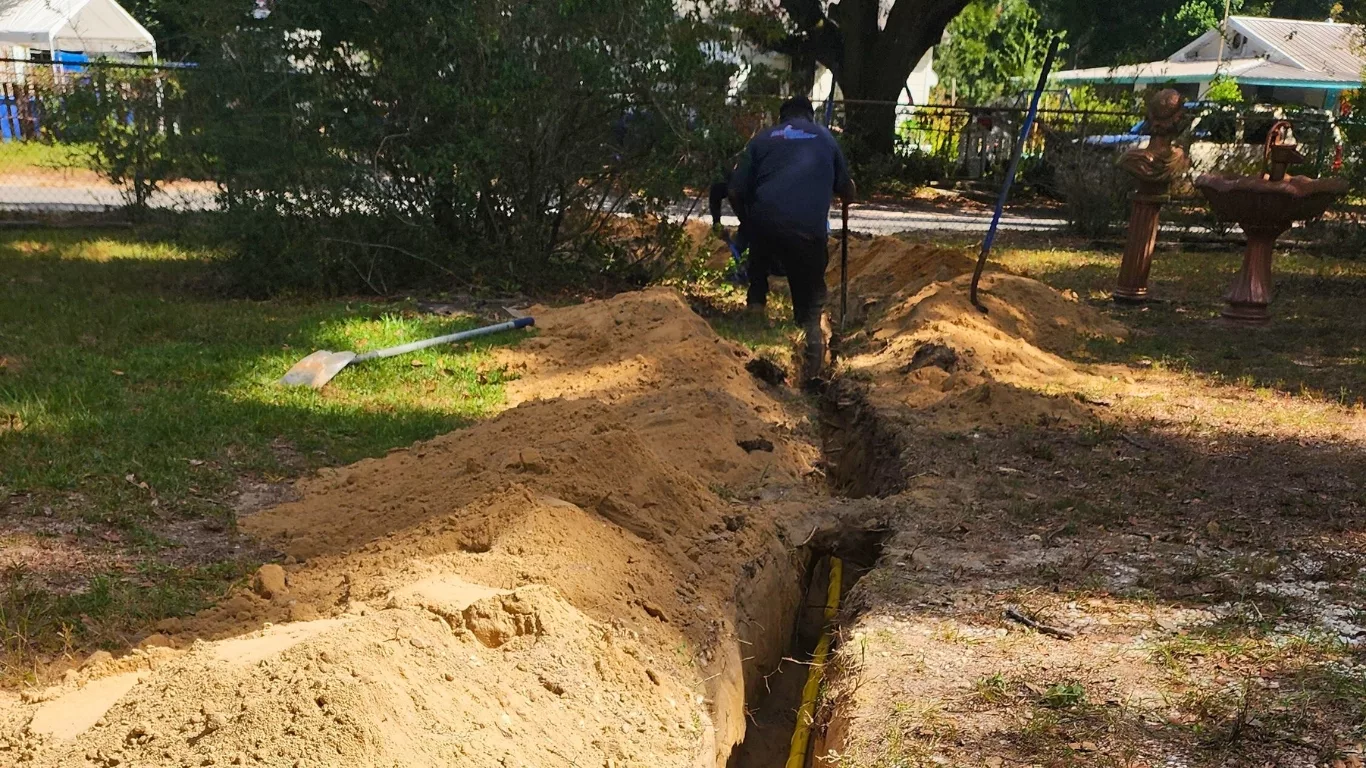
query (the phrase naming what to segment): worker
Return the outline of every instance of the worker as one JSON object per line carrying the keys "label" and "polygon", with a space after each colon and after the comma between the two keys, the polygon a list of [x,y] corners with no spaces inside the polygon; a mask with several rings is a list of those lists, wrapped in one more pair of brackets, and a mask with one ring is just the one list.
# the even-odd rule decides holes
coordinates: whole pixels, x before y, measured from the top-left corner
{"label": "worker", "polygon": [[825,364],[827,325],[824,310],[827,293],[825,275],[828,264],[829,211],[834,194],[848,206],[857,194],[843,153],[830,132],[814,122],[814,108],[810,100],[801,96],[782,103],[778,125],[762,131],[750,142],[730,182],[730,198],[737,211],[743,211],[751,256],[749,267],[750,288],[746,303],[761,310],[767,303],[769,264],[779,265],[786,271],[792,296],[795,321],[806,335],[803,380],[807,386],[817,383]]}

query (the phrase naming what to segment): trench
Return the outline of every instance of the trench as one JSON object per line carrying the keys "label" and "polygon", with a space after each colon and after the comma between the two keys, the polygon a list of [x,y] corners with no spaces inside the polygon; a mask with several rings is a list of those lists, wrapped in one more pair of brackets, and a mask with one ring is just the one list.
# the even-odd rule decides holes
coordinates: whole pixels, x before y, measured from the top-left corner
{"label": "trench", "polygon": [[[779,593],[768,596],[772,604],[790,605],[779,626],[780,641],[769,645],[781,652],[752,660],[747,666],[746,726],[743,740],[733,749],[725,768],[782,768],[786,766],[813,654],[825,628],[825,612],[832,557],[839,557],[844,564],[841,582],[842,605],[861,579],[877,565],[887,532],[836,525],[822,533],[800,552],[801,578],[786,585],[786,591],[798,590],[797,600]],[[828,487],[833,501],[894,495],[904,489],[899,439],[876,415],[856,385],[837,381],[823,397],[821,410],[822,444]],[[839,713],[818,712],[804,764],[810,766],[818,746],[822,752],[832,745],[824,733],[826,721]],[[831,651],[831,660],[840,645],[837,619]]]}

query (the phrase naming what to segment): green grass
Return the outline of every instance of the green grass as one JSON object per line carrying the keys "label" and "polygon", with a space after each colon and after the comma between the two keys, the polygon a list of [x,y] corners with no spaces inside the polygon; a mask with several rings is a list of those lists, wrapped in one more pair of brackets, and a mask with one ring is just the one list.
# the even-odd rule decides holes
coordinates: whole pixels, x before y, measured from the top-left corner
{"label": "green grass", "polygon": [[89,168],[90,149],[84,145],[50,144],[37,141],[10,141],[0,143],[0,173],[14,173],[29,169],[41,169],[48,170],[74,168]]}
{"label": "green grass", "polygon": [[[235,518],[232,493],[243,480],[272,482],[291,479],[319,466],[344,464],[455,429],[489,413],[503,400],[504,372],[492,366],[491,346],[511,342],[510,336],[357,366],[344,372],[323,392],[281,388],[275,382],[293,363],[317,348],[366,350],[472,327],[476,321],[422,315],[411,304],[353,300],[299,300],[253,301],[225,297],[216,293],[209,253],[118,234],[17,232],[0,235],[0,505],[16,522],[35,521],[41,536],[57,528],[83,542],[117,540],[125,558],[157,564],[159,552],[176,543],[167,532],[176,521],[203,519],[209,531],[230,531]],[[69,619],[79,603],[54,598],[48,606],[54,622]],[[138,619],[166,611],[129,604],[127,612]],[[6,602],[4,626],[13,632],[12,617],[25,611]],[[131,595],[116,587],[108,590],[116,603]],[[11,582],[7,595],[33,595]],[[196,604],[189,598],[163,601],[166,606]],[[199,570],[176,575],[194,582]],[[214,566],[213,562],[194,562],[192,569]]]}
{"label": "green grass", "polygon": [[1157,301],[1140,308],[1116,309],[1107,299],[1118,272],[1119,252],[1021,247],[1001,251],[997,259],[1010,270],[1039,279],[1056,288],[1075,290],[1083,299],[1111,312],[1137,332],[1125,342],[1095,341],[1088,352],[1098,361],[1148,364],[1202,376],[1216,381],[1350,405],[1366,400],[1366,316],[1358,310],[1366,296],[1366,261],[1323,257],[1300,251],[1278,253],[1274,267],[1277,296],[1271,308],[1275,318],[1269,327],[1251,330],[1226,326],[1219,321],[1224,295],[1242,262],[1239,251],[1210,252],[1194,250],[1160,251],[1155,256],[1150,288]]}
{"label": "green grass", "polygon": [[745,289],[716,280],[678,284],[695,310],[704,317],[719,336],[743,346],[759,357],[766,358],[792,374],[796,371],[794,352],[800,333],[793,321],[791,300],[782,281],[775,281],[764,316],[745,311]]}

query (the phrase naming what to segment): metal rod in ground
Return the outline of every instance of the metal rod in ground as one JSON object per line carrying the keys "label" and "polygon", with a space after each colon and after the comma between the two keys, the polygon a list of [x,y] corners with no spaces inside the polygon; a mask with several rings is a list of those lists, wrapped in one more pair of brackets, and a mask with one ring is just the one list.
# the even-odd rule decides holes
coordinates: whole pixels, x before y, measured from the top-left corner
{"label": "metal rod in ground", "polygon": [[1041,100],[1060,46],[1061,38],[1055,34],[1052,38],[1026,118],[1015,144],[1003,187],[998,198],[990,228],[984,241],[971,284],[970,293],[970,302],[982,312],[987,312],[987,308],[978,301],[978,289],[981,277],[998,233],[1000,222],[1021,162],[1025,145],[1037,118]]}
{"label": "metal rod in ground", "polygon": [[841,304],[840,327],[841,334],[845,331],[846,326],[848,295],[848,247],[849,225],[849,204],[842,201],[841,259]]}

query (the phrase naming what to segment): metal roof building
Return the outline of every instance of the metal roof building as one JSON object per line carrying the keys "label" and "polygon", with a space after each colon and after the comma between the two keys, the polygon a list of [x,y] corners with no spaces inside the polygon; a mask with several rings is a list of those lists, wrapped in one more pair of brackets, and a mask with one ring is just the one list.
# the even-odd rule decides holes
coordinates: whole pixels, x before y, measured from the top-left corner
{"label": "metal roof building", "polygon": [[1361,28],[1356,25],[1286,19],[1233,16],[1226,26],[1206,33],[1165,60],[1133,65],[1070,70],[1055,74],[1055,82],[1128,85],[1140,88],[1150,85],[1174,84],[1195,92],[1189,96],[1201,97],[1215,78],[1221,75],[1234,79],[1253,100],[1299,103],[1323,107],[1335,101],[1339,92],[1361,88],[1366,65]]}
{"label": "metal roof building", "polygon": [[0,0],[0,46],[15,46],[52,52],[61,51],[79,52],[92,56],[119,54],[155,54],[157,44],[151,34],[114,0]]}

